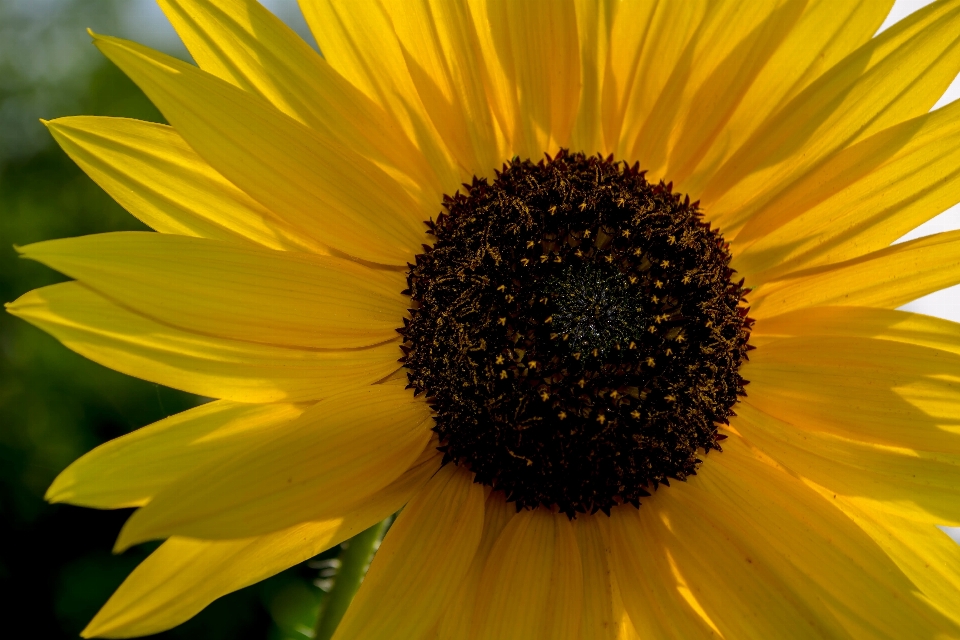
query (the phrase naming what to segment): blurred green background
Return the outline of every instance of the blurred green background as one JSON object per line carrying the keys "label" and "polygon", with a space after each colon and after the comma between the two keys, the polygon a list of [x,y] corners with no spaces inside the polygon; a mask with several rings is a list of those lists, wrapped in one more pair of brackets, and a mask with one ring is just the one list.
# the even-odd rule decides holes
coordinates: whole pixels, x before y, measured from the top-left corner
{"label": "blurred green background", "polygon": [[[4,313],[0,317],[0,616],[4,621],[0,636],[14,638],[75,638],[101,605],[151,548],[146,545],[112,556],[110,548],[129,511],[106,512],[43,503],[42,494],[58,472],[82,454],[105,441],[205,401],[197,397],[118,374],[70,352],[46,334]],[[80,114],[122,116],[163,122],[162,118],[136,87],[103,58],[91,44],[85,28],[139,40],[185,58],[185,53],[152,3],[135,0],[0,0],[0,299],[10,302],[31,289],[63,280],[62,276],[36,263],[18,259],[13,247],[51,238],[146,228],[112,201],[59,150],[38,119]],[[313,582],[321,578],[322,557],[218,601],[187,624],[154,637],[168,639],[303,639],[323,593]],[[282,2],[277,13],[296,11],[295,2]]]}

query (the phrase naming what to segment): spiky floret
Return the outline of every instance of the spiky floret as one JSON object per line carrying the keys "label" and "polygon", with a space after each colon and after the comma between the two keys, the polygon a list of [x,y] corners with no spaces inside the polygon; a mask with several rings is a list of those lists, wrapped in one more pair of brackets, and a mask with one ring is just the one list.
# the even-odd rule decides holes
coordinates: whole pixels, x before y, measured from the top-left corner
{"label": "spiky floret", "polygon": [[516,159],[505,165],[492,184],[480,178],[443,202],[446,211],[428,225],[435,239],[407,273],[412,316],[400,330],[410,387],[429,396],[446,461],[469,467],[478,481],[504,491],[519,508],[547,505],[572,516],[638,500],[670,478],[684,479],[698,469],[698,450],[720,449],[717,425],[726,422],[745,384],[738,371],[747,354],[751,320],[745,315],[743,282],[733,282],[727,244],[704,220],[696,204],[673,193],[671,184],[649,184],[638,166],[564,151],[537,164]]}

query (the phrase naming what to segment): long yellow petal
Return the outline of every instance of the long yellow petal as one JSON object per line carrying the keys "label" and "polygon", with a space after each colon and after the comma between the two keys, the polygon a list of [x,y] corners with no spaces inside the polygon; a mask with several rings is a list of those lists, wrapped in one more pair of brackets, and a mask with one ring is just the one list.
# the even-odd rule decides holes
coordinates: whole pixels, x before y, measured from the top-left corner
{"label": "long yellow petal", "polygon": [[[279,112],[264,100],[185,63],[142,46],[119,39],[97,36],[94,44],[135,81],[196,152],[224,176],[283,219],[320,242],[361,259],[382,263],[402,265],[412,257],[424,236],[424,228],[410,212],[417,210],[417,204],[396,180],[351,149]],[[435,211],[421,212],[423,220]]]}
{"label": "long yellow petal", "polygon": [[471,174],[481,176],[490,174],[508,156],[500,141],[486,92],[484,62],[480,54],[478,38],[467,4],[461,1],[419,0],[413,2],[385,2],[384,8],[390,17],[413,84],[434,126],[458,162]]}
{"label": "long yellow petal", "polygon": [[738,406],[734,427],[751,443],[799,477],[824,487],[834,495],[865,499],[884,506],[885,512],[928,522],[931,526],[942,525],[960,526],[960,455],[885,446],[852,440],[828,433],[800,429],[757,410],[752,404],[744,403]]}
{"label": "long yellow petal", "polygon": [[733,244],[734,258],[732,266],[754,283],[766,281],[799,269],[847,260],[889,246],[894,240],[960,201],[960,103],[953,103],[942,108],[883,131],[832,156],[823,165],[791,185],[754,215],[737,236]]}
{"label": "long yellow petal", "polygon": [[303,522],[333,517],[350,504],[385,487],[411,465],[430,438],[430,409],[426,402],[397,385],[376,385],[337,395],[311,407],[268,442],[229,459],[215,461],[180,478],[157,493],[149,503],[134,513],[124,526],[116,544],[118,551],[145,540],[179,536],[207,539],[225,539],[262,535]]}
{"label": "long yellow petal", "polygon": [[603,95],[608,67],[612,28],[620,4],[614,0],[575,0],[579,41],[581,85],[579,106],[571,135],[570,148],[581,150],[588,154],[599,153],[605,156],[614,152],[616,141],[604,141]]}
{"label": "long yellow petal", "polygon": [[583,586],[580,556],[572,524],[565,515],[552,513],[542,508],[533,511],[523,510],[510,520],[491,551],[481,579],[474,622],[477,640],[526,640],[533,637],[548,640],[573,640],[578,637],[583,599]]}
{"label": "long yellow petal", "polygon": [[776,2],[743,3],[733,0],[711,3],[694,39],[675,69],[644,126],[633,141],[629,141],[629,157],[640,159],[656,178],[663,177],[683,185],[683,181],[692,171],[702,156],[708,151],[756,77],[793,27],[804,8],[807,0],[780,0]]}
{"label": "long yellow petal", "polygon": [[[611,549],[611,559],[622,604],[629,616],[630,625],[640,638],[667,638],[681,640],[717,637],[716,626],[690,591],[688,586],[677,579],[668,557],[663,551],[663,524],[650,514],[652,499],[642,504],[643,514],[631,505],[613,508],[609,519],[599,521]],[[681,488],[663,487],[664,492]]]}
{"label": "long yellow petal", "polygon": [[611,39],[609,73],[605,74],[603,102],[605,140],[619,157],[628,158],[632,147],[650,118],[652,112],[669,84],[680,82],[673,75],[675,69],[689,66],[690,48],[707,11],[706,0],[693,0],[682,2],[657,2],[653,0],[639,0],[635,2],[621,3],[615,17]]}
{"label": "long yellow petal", "polygon": [[[877,544],[863,530],[836,509],[825,498],[734,435],[723,443],[723,453],[710,455],[695,477],[660,490],[634,513],[637,519],[649,521],[636,543],[667,566],[674,579],[655,587],[662,590],[675,589],[675,597],[702,611],[701,618],[726,638],[744,639],[834,637],[949,637],[959,629],[932,608]],[[618,583],[631,579],[628,573],[618,571]]]}
{"label": "long yellow petal", "polygon": [[95,508],[110,509],[143,506],[159,491],[181,477],[214,461],[233,457],[259,445],[303,413],[303,407],[289,404],[244,404],[221,400],[208,403],[172,416],[105,443],[75,461],[59,474],[45,494],[45,500]]}
{"label": "long yellow petal", "polygon": [[399,294],[405,283],[401,272],[372,269],[348,260],[327,256],[278,251],[198,238],[143,232],[117,232],[41,242],[20,248],[22,255],[69,275],[108,298],[156,320],[197,333],[247,341],[306,348],[343,349],[368,346],[392,340],[406,312],[405,298]]}
{"label": "long yellow petal", "polygon": [[761,320],[754,327],[752,337],[761,337],[765,341],[778,338],[824,336],[859,338],[873,338],[907,343],[946,351],[960,355],[960,324],[951,321],[905,311],[867,307],[826,306],[807,308]]}
{"label": "long yellow petal", "polygon": [[752,82],[736,109],[702,159],[693,175],[682,180],[682,188],[689,193],[701,193],[704,184],[731,154],[735,152],[765,119],[777,111],[823,73],[872,38],[890,11],[893,0],[876,0],[869,2],[858,0],[810,0],[805,8],[802,15]]}
{"label": "long yellow petal", "polygon": [[891,126],[927,112],[940,97],[955,77],[960,64],[960,1],[944,0],[921,9],[869,41],[821,76],[776,113],[765,121],[711,179],[702,195],[704,206],[710,211],[711,218],[730,234],[780,190],[815,167],[833,152]]}
{"label": "long yellow petal", "polygon": [[160,5],[201,69],[249,92],[260,96],[284,113],[369,158],[393,175],[407,177],[403,184],[425,203],[435,208],[441,200],[442,191],[436,176],[417,147],[413,145],[392,117],[337,72],[293,31],[255,0],[161,0]]}
{"label": "long yellow petal", "polygon": [[523,158],[539,159],[546,153],[554,154],[560,147],[569,146],[580,97],[580,60],[577,18],[573,0],[536,0],[528,2],[512,2],[501,0],[482,0],[471,4],[471,9],[478,32],[480,46],[491,80],[493,99],[505,120],[502,124],[513,152]]}
{"label": "long yellow petal", "polygon": [[928,294],[960,282],[960,231],[951,231],[906,242],[840,263],[789,274],[781,279],[762,284],[750,295],[751,317],[766,318],[807,307],[833,305],[875,306],[885,308],[895,308]]}
{"label": "long yellow petal", "polygon": [[438,472],[416,497],[406,506],[380,546],[360,589],[336,631],[334,638],[356,640],[386,638],[401,632],[404,637],[416,638],[432,629],[442,613],[445,602],[468,571],[481,538],[484,515],[484,488],[473,481],[472,473],[449,464]]}
{"label": "long yellow petal", "polygon": [[171,127],[132,119],[85,116],[58,118],[45,124],[62,148],[89,176],[130,213],[152,228],[163,233],[194,236],[233,242],[253,242],[272,249],[303,250],[325,253],[321,245],[294,230],[219,174],[195,153]]}
{"label": "long yellow petal", "polygon": [[[937,637],[960,637],[960,614],[957,607],[957,594],[960,589],[960,546],[943,531],[926,521],[919,521],[888,513],[882,501],[878,503],[852,498],[837,498],[834,503],[868,533],[939,613],[950,620],[953,624],[943,623],[937,625],[950,631]],[[820,492],[829,498],[829,492],[821,487]]]}
{"label": "long yellow petal", "polygon": [[856,337],[805,336],[770,341],[751,353],[751,360],[742,373],[750,382],[744,402],[801,429],[831,433],[843,437],[880,445],[960,455],[960,355],[907,343]]}
{"label": "long yellow petal", "polygon": [[445,604],[446,611],[442,616],[438,629],[438,637],[442,639],[450,638],[469,639],[474,626],[473,622],[478,590],[482,573],[494,545],[504,529],[516,513],[515,504],[507,502],[503,493],[498,491],[491,491],[487,497],[484,508],[483,533],[471,566],[450,599]]}
{"label": "long yellow petal", "polygon": [[186,621],[221,596],[264,579],[338,544],[398,511],[438,469],[441,455],[429,446],[417,463],[382,491],[367,497],[335,517],[319,522],[304,523],[264,536],[236,540],[208,541],[176,537],[169,539],[135,569],[84,630],[83,637],[127,638],[158,633]]}
{"label": "long yellow petal", "polygon": [[620,632],[620,617],[624,614],[615,608],[614,594],[613,569],[610,556],[611,551],[598,519],[608,517],[601,514],[579,516],[573,523],[580,555],[583,578],[583,605],[579,639],[584,640],[616,640]]}
{"label": "long yellow petal", "polygon": [[297,402],[320,399],[350,388],[371,384],[398,370],[397,358],[400,354],[397,341],[367,349],[336,351],[301,350],[209,337],[176,329],[122,308],[75,282],[69,282],[37,289],[6,305],[7,311],[47,331],[69,348],[98,363],[126,374],[203,396],[227,399],[245,403],[274,402]]}
{"label": "long yellow petal", "polygon": [[325,58],[336,71],[395,118],[406,135],[418,146],[443,188],[455,190],[458,184],[470,176],[461,172],[427,114],[410,73],[395,30],[387,12],[379,2],[359,3],[342,0],[300,0],[301,10]]}

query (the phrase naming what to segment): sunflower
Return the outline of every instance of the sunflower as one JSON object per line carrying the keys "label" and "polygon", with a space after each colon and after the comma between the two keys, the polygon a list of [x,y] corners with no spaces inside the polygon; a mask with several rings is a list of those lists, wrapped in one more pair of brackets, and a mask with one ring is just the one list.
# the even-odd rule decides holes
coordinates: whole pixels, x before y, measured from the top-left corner
{"label": "sunflower", "polygon": [[115,118],[71,117],[45,123],[66,152],[129,212],[154,229],[39,242],[20,252],[75,279],[27,293],[7,308],[88,358],[123,373],[217,399],[104,444],[66,468],[48,491],[49,500],[105,509],[137,507],[118,537],[117,548],[166,539],[128,578],[84,631],[85,636],[131,637],[175,627],[217,598],[332,548],[399,511],[335,637],[356,638],[960,638],[960,548],[938,526],[960,526],[960,326],[897,307],[960,281],[960,231],[891,243],[960,200],[960,103],[930,111],[960,69],[960,0],[939,0],[874,37],[892,2],[851,0],[740,2],[549,1],[300,2],[323,57],[253,0],[159,0],[198,66],[113,37],[94,36],[95,45],[142,88],[171,126]]}

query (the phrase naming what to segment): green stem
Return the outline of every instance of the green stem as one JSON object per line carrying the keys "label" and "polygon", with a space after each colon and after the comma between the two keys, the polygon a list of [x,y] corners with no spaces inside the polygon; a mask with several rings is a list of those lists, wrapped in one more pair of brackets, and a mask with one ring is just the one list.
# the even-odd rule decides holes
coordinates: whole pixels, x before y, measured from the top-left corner
{"label": "green stem", "polygon": [[347,542],[339,557],[341,563],[332,588],[326,596],[315,627],[314,640],[330,640],[360,585],[371,557],[384,529],[386,521],[379,523],[356,535]]}

